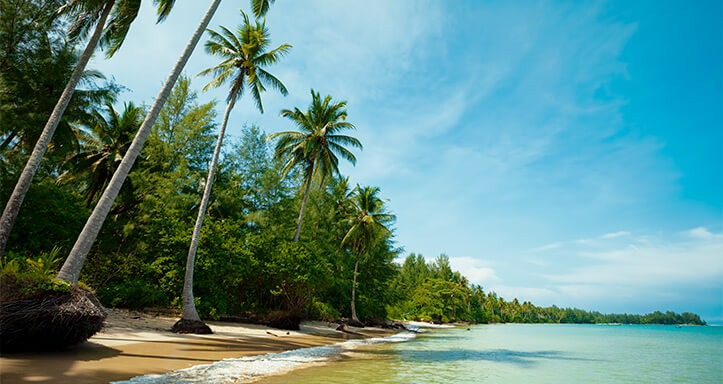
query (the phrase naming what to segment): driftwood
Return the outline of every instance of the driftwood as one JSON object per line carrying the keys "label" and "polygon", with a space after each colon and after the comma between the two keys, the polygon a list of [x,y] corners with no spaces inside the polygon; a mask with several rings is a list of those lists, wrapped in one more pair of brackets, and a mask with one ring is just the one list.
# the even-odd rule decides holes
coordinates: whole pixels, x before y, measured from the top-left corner
{"label": "driftwood", "polygon": [[69,292],[47,292],[33,297],[10,301],[0,303],[0,347],[3,352],[42,350],[61,348],[83,342],[102,329],[107,312],[92,292],[86,289],[73,286]]}
{"label": "driftwood", "polygon": [[343,323],[337,327],[336,330],[342,331],[342,332],[354,335],[360,336],[364,336],[363,334],[350,330],[348,325],[344,323]]}

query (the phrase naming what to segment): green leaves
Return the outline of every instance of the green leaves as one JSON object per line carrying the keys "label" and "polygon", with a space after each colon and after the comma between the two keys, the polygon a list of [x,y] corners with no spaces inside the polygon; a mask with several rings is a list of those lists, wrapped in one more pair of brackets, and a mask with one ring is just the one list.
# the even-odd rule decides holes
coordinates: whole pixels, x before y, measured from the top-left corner
{"label": "green leaves", "polygon": [[258,109],[263,113],[263,106],[260,95],[269,87],[275,89],[285,96],[289,93],[281,81],[264,69],[278,62],[280,58],[289,52],[291,45],[285,44],[269,51],[270,37],[269,32],[263,21],[256,20],[252,21],[245,13],[241,12],[243,22],[237,29],[235,33],[222,25],[219,32],[208,29],[210,37],[205,46],[207,53],[217,56],[222,59],[220,63],[199,73],[200,76],[210,75],[215,76],[203,89],[218,88],[230,82],[230,88],[227,100],[232,103],[239,99],[248,88]]}
{"label": "green leaves", "polygon": [[251,0],[251,6],[254,13],[256,17],[260,17],[265,16],[269,9],[271,4],[275,3],[275,0]]}
{"label": "green leaves", "polygon": [[391,236],[391,232],[387,227],[395,220],[395,216],[388,213],[383,205],[385,201],[378,196],[380,191],[379,187],[364,187],[356,186],[355,192],[350,200],[352,211],[347,219],[351,227],[343,239],[341,245],[350,245],[355,249],[361,252],[374,244],[378,239]]}
{"label": "green leaves", "polygon": [[347,147],[362,149],[362,144],[354,137],[336,134],[337,132],[356,129],[352,124],[346,121],[347,114],[345,101],[332,103],[332,98],[329,94],[322,100],[319,93],[311,89],[312,101],[307,111],[303,111],[298,108],[291,110],[283,110],[280,116],[289,118],[300,131],[291,131],[279,132],[269,135],[269,140],[276,140],[275,155],[285,163],[284,170],[286,175],[292,168],[299,168],[307,180],[313,178],[314,174],[318,173],[322,181],[328,177],[339,173],[339,156],[355,165],[356,157]]}
{"label": "green leaves", "polygon": [[143,120],[143,111],[131,103],[126,103],[121,115],[114,108],[112,104],[107,103],[105,113],[96,109],[92,114],[92,119],[87,123],[82,150],[69,158],[65,165],[69,169],[58,178],[58,183],[80,182],[86,198],[86,205],[89,206],[102,191],[109,181],[131,143],[133,137]]}

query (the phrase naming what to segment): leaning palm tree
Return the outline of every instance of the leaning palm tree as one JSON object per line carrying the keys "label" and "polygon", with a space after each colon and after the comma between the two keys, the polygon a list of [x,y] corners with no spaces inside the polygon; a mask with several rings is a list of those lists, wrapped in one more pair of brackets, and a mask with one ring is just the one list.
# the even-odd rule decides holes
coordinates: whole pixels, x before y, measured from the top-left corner
{"label": "leaning palm tree", "polygon": [[[9,236],[27,191],[58,126],[66,109],[92,55],[99,43],[106,51],[106,56],[110,57],[117,52],[125,39],[131,24],[137,16],[141,0],[70,0],[58,10],[58,14],[71,18],[72,22],[70,26],[69,35],[71,39],[84,39],[92,28],[93,32],[47,122],[21,174],[0,218],[0,256],[3,255]],[[153,0],[158,6],[158,22],[164,20],[171,10],[175,0]]]}
{"label": "leaning palm tree", "polygon": [[205,46],[208,53],[223,58],[220,64],[202,71],[199,75],[207,75],[211,74],[215,77],[203,90],[231,83],[226,109],[217,139],[197,217],[187,257],[183,294],[181,319],[173,325],[172,330],[179,333],[211,333],[210,328],[202,322],[195,308],[193,292],[193,276],[195,257],[199,241],[203,221],[209,201],[219,156],[230,113],[236,102],[248,88],[259,110],[264,113],[260,95],[268,87],[275,88],[284,95],[288,94],[287,88],[276,78],[263,68],[275,63],[292,47],[286,43],[275,49],[267,51],[270,43],[269,34],[264,22],[259,21],[251,22],[246,14],[242,12],[243,24],[239,26],[235,34],[225,27],[221,27],[221,33],[209,30],[210,37]]}
{"label": "leaning palm tree", "polygon": [[[186,64],[220,4],[221,0],[212,0],[210,5],[183,52],[174,66],[147,114],[141,126],[135,136],[129,148],[91,214],[59,273],[58,278],[69,282],[73,284],[77,284],[85,260],[116,198],[136,159],[139,155],[147,137],[172,89]],[[166,6],[159,9],[170,9],[175,0],[159,0],[159,5]]]}
{"label": "leaning palm tree", "polygon": [[386,211],[384,205],[384,200],[378,197],[379,187],[361,187],[357,186],[356,192],[352,197],[351,202],[352,212],[348,219],[351,226],[342,241],[342,246],[349,246],[356,255],[353,278],[351,297],[351,312],[353,320],[358,321],[355,304],[358,270],[359,264],[365,253],[368,255],[369,250],[374,246],[378,240],[392,235],[387,226],[395,220],[395,216]]}
{"label": "leaning palm tree", "polygon": [[354,125],[346,121],[347,114],[345,101],[332,103],[332,98],[328,95],[322,100],[319,93],[311,89],[312,101],[307,111],[302,111],[298,108],[292,110],[282,110],[281,116],[289,118],[298,127],[300,131],[287,131],[270,134],[268,140],[278,139],[275,149],[276,156],[285,160],[283,171],[284,178],[293,168],[299,168],[304,178],[303,189],[303,198],[293,241],[298,242],[305,210],[312,181],[315,175],[320,176],[322,186],[326,177],[338,173],[339,156],[355,164],[357,159],[344,145],[361,149],[362,145],[355,137],[338,134],[344,130],[355,129]]}
{"label": "leaning palm tree", "polygon": [[96,110],[92,114],[92,120],[88,125],[88,131],[83,138],[83,149],[66,161],[67,170],[58,178],[58,183],[80,182],[84,191],[87,206],[89,206],[100,193],[110,180],[122,157],[130,145],[133,136],[142,122],[142,109],[131,103],[126,103],[123,112],[119,114],[109,102],[106,106],[106,113]]}

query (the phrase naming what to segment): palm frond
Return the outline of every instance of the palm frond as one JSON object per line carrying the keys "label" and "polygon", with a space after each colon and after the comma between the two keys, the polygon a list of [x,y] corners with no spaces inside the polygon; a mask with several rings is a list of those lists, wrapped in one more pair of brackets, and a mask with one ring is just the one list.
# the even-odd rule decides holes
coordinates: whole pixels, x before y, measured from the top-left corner
{"label": "palm frond", "polygon": [[265,16],[269,9],[271,4],[273,4],[275,0],[251,0],[251,6],[254,13],[256,17],[260,17]]}
{"label": "palm frond", "polygon": [[158,17],[157,19],[157,23],[163,22],[167,17],[170,13],[175,3],[175,0],[154,0],[154,4],[156,4],[157,8],[157,13]]}

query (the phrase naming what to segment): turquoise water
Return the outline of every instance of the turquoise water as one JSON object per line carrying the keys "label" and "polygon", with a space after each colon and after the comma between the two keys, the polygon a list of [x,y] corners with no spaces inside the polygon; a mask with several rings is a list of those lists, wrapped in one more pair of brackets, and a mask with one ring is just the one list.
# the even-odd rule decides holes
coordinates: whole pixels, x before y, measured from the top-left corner
{"label": "turquoise water", "polygon": [[346,353],[347,357],[321,366],[296,370],[286,375],[267,378],[262,383],[504,383],[723,383],[723,327],[627,326],[583,325],[535,325],[509,324],[472,326],[470,332],[463,328],[430,330],[411,341],[361,347]]}

